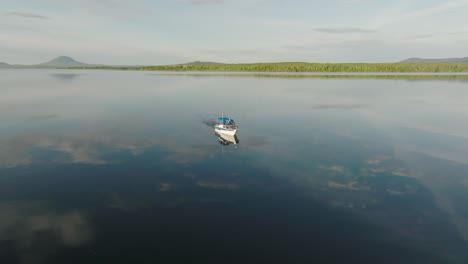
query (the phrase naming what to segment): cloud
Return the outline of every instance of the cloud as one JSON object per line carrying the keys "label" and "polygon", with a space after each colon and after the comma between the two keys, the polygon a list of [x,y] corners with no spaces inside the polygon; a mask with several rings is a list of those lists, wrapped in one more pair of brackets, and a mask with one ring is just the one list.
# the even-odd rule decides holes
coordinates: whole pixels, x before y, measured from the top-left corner
{"label": "cloud", "polygon": [[407,38],[409,40],[423,40],[432,39],[432,40],[436,39],[440,39],[452,41],[453,41],[456,36],[458,40],[462,39],[468,35],[468,30],[457,30],[455,31],[441,31],[429,33],[409,35]]}
{"label": "cloud", "polygon": [[433,6],[428,8],[421,9],[411,13],[405,15],[408,16],[412,16],[410,17],[419,16],[430,16],[439,13],[448,11],[452,9],[459,8],[463,7],[468,5],[468,1],[464,0],[456,0],[452,1],[446,1],[438,5]]}
{"label": "cloud", "polygon": [[324,28],[316,28],[315,31],[323,33],[358,33],[365,34],[374,33],[378,32],[376,30],[360,28],[344,27],[326,27]]}
{"label": "cloud", "polygon": [[403,22],[407,20],[417,20],[422,17],[429,17],[455,9],[459,9],[468,6],[468,0],[453,0],[451,1],[443,1],[437,4],[431,6],[418,9],[407,12],[397,8],[392,12],[384,15],[380,14],[378,21],[373,22],[373,24],[379,26],[383,26]]}
{"label": "cloud", "polygon": [[220,4],[226,2],[223,0],[189,0],[188,3],[195,5],[203,5],[216,4]]}
{"label": "cloud", "polygon": [[32,13],[20,12],[11,12],[6,14],[8,16],[14,16],[24,18],[29,18],[38,19],[47,20],[51,18],[49,17],[37,14]]}
{"label": "cloud", "polygon": [[[58,35],[51,33],[52,23],[50,28],[43,27],[22,32],[16,31],[0,31],[0,50],[5,50],[7,55],[16,53],[26,57],[25,64],[35,64],[57,56],[57,53],[62,54],[81,54],[81,57],[88,57],[90,60],[84,59],[87,63],[118,64],[122,64],[126,65],[133,64],[141,65],[146,64],[154,64],[156,60],[161,64],[177,61],[181,62],[189,60],[189,58],[198,57],[194,52],[182,50],[173,46],[161,44],[156,45],[150,44],[152,39],[146,39],[137,43],[132,39],[121,40],[113,39],[111,35],[104,37],[101,36],[93,37],[91,41],[86,34],[81,34],[82,28],[86,26],[93,27],[94,23],[87,21],[82,21],[83,25],[79,25],[79,21],[70,18],[66,23],[66,28],[73,28],[73,31],[62,32]],[[32,62],[31,59],[36,54],[50,54],[45,58]],[[126,60],[119,60],[125,58],[132,58],[133,62]],[[100,58],[94,57],[98,53]],[[28,45],[28,43],[33,43],[36,45]],[[31,56],[25,56],[26,52]],[[55,19],[54,24],[55,22],[60,19]],[[95,59],[100,61],[92,61]]]}
{"label": "cloud", "polygon": [[341,1],[337,1],[341,4],[347,4],[345,5],[356,4],[361,3],[367,1],[365,0],[339,0]]}
{"label": "cloud", "polygon": [[345,110],[356,109],[360,109],[369,107],[368,105],[362,104],[317,104],[312,106],[312,108],[316,109],[320,109],[324,110],[329,109],[341,109]]}
{"label": "cloud", "polygon": [[71,0],[66,4],[72,6],[72,7],[85,12],[101,18],[102,16],[117,18],[135,18],[145,16],[152,16],[154,9],[150,5],[146,5],[144,1],[133,1],[111,0],[102,0],[98,1],[92,0]]}
{"label": "cloud", "polygon": [[184,4],[197,5],[212,5],[223,4],[227,2],[227,0],[178,0],[178,3]]}
{"label": "cloud", "polygon": [[419,35],[414,35],[409,37],[409,39],[426,39],[431,38],[435,36],[435,34],[417,34]]}

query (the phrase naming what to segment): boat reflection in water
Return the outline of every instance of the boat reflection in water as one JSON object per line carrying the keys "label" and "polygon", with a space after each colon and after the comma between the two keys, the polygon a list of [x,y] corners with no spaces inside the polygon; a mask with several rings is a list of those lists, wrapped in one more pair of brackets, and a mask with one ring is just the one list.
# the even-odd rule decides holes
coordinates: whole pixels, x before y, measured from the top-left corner
{"label": "boat reflection in water", "polygon": [[228,135],[221,133],[216,133],[215,131],[215,134],[217,138],[219,143],[223,145],[228,145],[232,144],[236,145],[239,143],[239,139],[238,139],[237,135]]}

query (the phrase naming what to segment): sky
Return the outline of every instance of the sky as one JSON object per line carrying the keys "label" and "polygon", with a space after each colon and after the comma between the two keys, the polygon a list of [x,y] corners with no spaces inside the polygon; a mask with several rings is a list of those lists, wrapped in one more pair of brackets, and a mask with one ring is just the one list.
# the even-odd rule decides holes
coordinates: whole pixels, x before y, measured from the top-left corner
{"label": "sky", "polygon": [[86,63],[132,65],[155,65],[181,63],[198,60],[230,63],[294,61],[313,62],[395,62],[411,57],[435,58],[468,56],[468,0],[288,0],[125,0],[0,0],[0,62],[15,64],[32,64],[44,62],[61,55],[69,56]]}

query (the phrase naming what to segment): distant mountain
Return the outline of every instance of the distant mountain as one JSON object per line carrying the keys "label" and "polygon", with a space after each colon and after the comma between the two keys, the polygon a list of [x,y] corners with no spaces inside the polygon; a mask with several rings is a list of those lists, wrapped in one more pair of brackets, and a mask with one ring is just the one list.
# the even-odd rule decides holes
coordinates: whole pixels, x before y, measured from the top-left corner
{"label": "distant mountain", "polygon": [[1,62],[0,63],[0,68],[12,68],[13,66],[7,63]]}
{"label": "distant mountain", "polygon": [[70,57],[66,56],[60,56],[50,61],[43,63],[31,65],[22,65],[18,64],[12,65],[7,63],[1,62],[0,63],[0,68],[54,68],[63,68],[81,66],[94,66],[89,64],[79,62]]}
{"label": "distant mountain", "polygon": [[399,63],[468,63],[468,57],[463,57],[465,58],[443,58],[433,59],[427,58],[429,59],[419,58],[410,58],[402,61]]}
{"label": "distant mountain", "polygon": [[192,61],[194,62],[184,63],[179,65],[209,65],[218,64],[222,64],[224,63],[212,62],[196,61]]}
{"label": "distant mountain", "polygon": [[47,62],[35,65],[32,66],[39,67],[68,67],[83,66],[87,66],[88,64],[80,62],[77,61],[70,57],[66,56],[60,56]]}

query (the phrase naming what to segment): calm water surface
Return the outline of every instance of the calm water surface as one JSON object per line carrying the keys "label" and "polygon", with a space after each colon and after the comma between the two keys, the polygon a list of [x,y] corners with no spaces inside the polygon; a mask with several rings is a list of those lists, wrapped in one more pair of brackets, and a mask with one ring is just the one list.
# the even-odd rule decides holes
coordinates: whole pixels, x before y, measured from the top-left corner
{"label": "calm water surface", "polygon": [[[468,76],[423,77],[313,76],[246,74],[189,74],[112,71],[0,70],[0,260],[4,263],[313,263],[468,263]],[[220,145],[210,125],[222,112],[236,120],[240,127],[237,145]]]}

